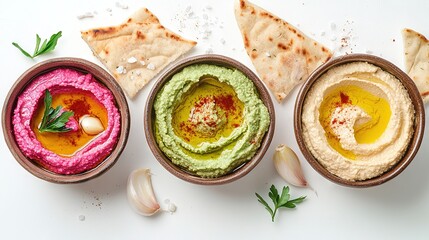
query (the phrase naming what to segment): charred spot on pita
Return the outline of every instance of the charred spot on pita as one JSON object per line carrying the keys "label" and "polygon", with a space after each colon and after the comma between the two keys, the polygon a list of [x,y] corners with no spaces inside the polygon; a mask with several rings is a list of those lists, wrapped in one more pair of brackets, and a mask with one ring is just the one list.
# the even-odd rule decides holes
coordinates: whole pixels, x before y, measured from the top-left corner
{"label": "charred spot on pita", "polygon": [[181,38],[178,36],[174,34],[169,34],[167,31],[166,36],[167,37],[174,40],[179,41]]}
{"label": "charred spot on pita", "polygon": [[296,34],[298,38],[300,38],[304,40],[306,38],[303,36],[299,33],[298,33]]}
{"label": "charred spot on pita", "polygon": [[137,31],[136,34],[138,39],[140,39],[144,40],[145,39],[145,35],[140,31]]}
{"label": "charred spot on pita", "polygon": [[246,5],[244,1],[242,0],[240,0],[240,8],[242,9],[246,8]]}
{"label": "charred spot on pita", "polygon": [[246,47],[250,47],[249,40],[247,34],[243,34],[244,38],[244,44]]}
{"label": "charred spot on pita", "polygon": [[289,47],[281,43],[278,43],[277,46],[278,48],[284,50],[288,50],[289,48]]}
{"label": "charred spot on pita", "polygon": [[303,56],[308,55],[308,53],[306,49],[304,49],[306,48],[302,49],[302,54],[305,55]]}
{"label": "charred spot on pita", "polygon": [[293,27],[288,27],[288,30],[294,33],[295,35],[297,33],[296,29],[292,28]]}
{"label": "charred spot on pita", "polygon": [[116,29],[113,27],[109,27],[107,28],[94,29],[92,31],[91,29],[93,36],[96,36],[100,34],[108,34],[114,31]]}

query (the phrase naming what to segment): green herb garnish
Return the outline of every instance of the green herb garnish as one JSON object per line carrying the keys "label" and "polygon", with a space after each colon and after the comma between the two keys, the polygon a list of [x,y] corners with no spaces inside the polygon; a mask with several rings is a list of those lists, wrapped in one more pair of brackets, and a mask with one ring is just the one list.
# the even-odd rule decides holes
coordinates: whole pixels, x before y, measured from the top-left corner
{"label": "green herb garnish", "polygon": [[11,44],[13,45],[17,48],[26,56],[33,59],[33,58],[37,56],[51,51],[54,50],[57,44],[58,39],[62,36],[62,31],[57,32],[59,33],[54,34],[50,37],[49,41],[46,39],[44,40],[41,46],[40,45],[41,39],[37,33],[36,36],[36,44],[33,55],[31,55],[26,51],[20,47],[18,43],[14,42]]}
{"label": "green herb garnish", "polygon": [[62,106],[57,106],[55,109],[51,107],[52,103],[52,96],[48,90],[45,90],[44,105],[45,106],[44,113],[41,123],[38,129],[39,129],[40,132],[67,132],[71,130],[71,128],[67,128],[65,125],[68,121],[70,117],[74,115],[75,114],[71,111],[64,111],[60,114],[59,114],[62,108]]}
{"label": "green herb garnish", "polygon": [[273,184],[270,189],[270,191],[268,195],[272,200],[274,204],[274,210],[270,207],[266,201],[257,193],[255,193],[260,203],[265,206],[265,207],[270,214],[272,219],[272,222],[274,222],[274,218],[276,214],[278,209],[283,207],[286,208],[295,208],[297,204],[303,202],[303,200],[307,197],[305,196],[290,200],[289,187],[283,187],[281,194],[280,196],[275,186]]}

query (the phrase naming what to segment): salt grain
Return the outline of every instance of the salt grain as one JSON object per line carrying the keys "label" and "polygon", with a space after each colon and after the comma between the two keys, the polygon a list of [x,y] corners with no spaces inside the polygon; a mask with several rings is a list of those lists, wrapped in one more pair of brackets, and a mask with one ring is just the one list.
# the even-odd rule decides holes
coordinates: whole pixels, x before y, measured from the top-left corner
{"label": "salt grain", "polygon": [[118,2],[116,2],[115,6],[116,4],[116,7],[123,9],[128,9],[128,5]]}
{"label": "salt grain", "polygon": [[136,63],[137,61],[138,60],[134,57],[131,57],[127,59],[127,62],[133,64],[131,63]]}
{"label": "salt grain", "polygon": [[86,13],[79,15],[77,17],[79,20],[87,18],[91,18],[94,17],[94,14],[90,12],[86,12]]}
{"label": "salt grain", "polygon": [[211,6],[204,6],[200,9],[196,9],[191,6],[187,6],[186,8],[179,12],[174,16],[173,21],[177,24],[179,32],[191,32],[195,34],[197,39],[206,41],[210,40],[213,35],[212,30],[216,27],[223,28],[220,23],[218,18],[213,16],[207,11],[212,10]]}
{"label": "salt grain", "polygon": [[147,69],[151,70],[155,70],[156,66],[152,63],[150,63],[147,65]]}
{"label": "salt grain", "polygon": [[170,213],[174,213],[177,209],[176,205],[172,203],[169,203],[167,207],[167,209]]}
{"label": "salt grain", "polygon": [[172,214],[177,210],[177,206],[168,199],[165,199],[164,202],[167,206],[165,210],[166,211]]}
{"label": "salt grain", "polygon": [[204,39],[208,39],[210,36],[212,32],[211,30],[207,29],[202,33],[202,38]]}
{"label": "salt grain", "polygon": [[118,66],[116,69],[117,73],[121,74],[125,74],[126,72],[126,68],[125,70],[124,66]]}

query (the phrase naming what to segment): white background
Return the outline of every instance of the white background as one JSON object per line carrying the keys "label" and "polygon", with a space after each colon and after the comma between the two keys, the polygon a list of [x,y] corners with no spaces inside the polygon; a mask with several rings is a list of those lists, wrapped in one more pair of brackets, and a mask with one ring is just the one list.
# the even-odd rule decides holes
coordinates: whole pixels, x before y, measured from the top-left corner
{"label": "white background", "polygon": [[[158,163],[148,148],[143,128],[144,105],[153,81],[129,102],[131,114],[131,130],[127,146],[116,165],[102,176],[88,182],[71,185],[59,185],[40,180],[23,169],[14,159],[1,137],[0,144],[0,239],[222,239],[429,239],[429,164],[428,160],[429,144],[427,133],[417,156],[405,171],[394,179],[380,186],[364,189],[347,188],[331,183],[315,172],[303,158],[297,146],[293,131],[293,109],[298,88],[293,91],[283,104],[275,103],[277,124],[273,141],[265,157],[253,171],[238,181],[220,186],[203,186],[187,183],[173,176]],[[80,37],[80,30],[119,24],[140,7],[148,7],[167,28],[199,43],[187,56],[211,52],[232,57],[254,69],[245,51],[233,12],[233,1],[209,0],[161,1],[137,0],[122,1],[129,9],[117,8],[115,0],[97,1],[76,0],[72,1],[3,1],[0,8],[0,51],[1,55],[0,102],[4,102],[7,93],[14,82],[23,72],[37,62],[54,57],[80,57],[100,64]],[[337,55],[354,52],[368,52],[391,61],[403,69],[403,52],[401,30],[407,26],[429,37],[428,1],[383,1],[379,0],[351,1],[270,1],[254,0],[255,3],[298,27],[307,34],[335,51]],[[267,211],[256,200],[255,191],[266,197],[271,183],[279,187],[287,184],[277,174],[271,160],[274,149],[280,143],[288,144],[298,153],[308,180],[319,195],[307,189],[291,187],[291,197],[306,195],[308,199],[294,210],[281,210],[273,224]],[[126,181],[131,170],[147,166],[153,173],[152,179],[156,195],[162,206],[167,198],[179,207],[174,214],[162,213],[150,218],[141,216],[132,211],[126,199]],[[25,57],[11,44],[14,40],[29,51],[33,51],[36,32],[44,39],[60,30],[64,31],[55,51],[34,60]],[[93,18],[78,20],[77,15],[97,11]],[[348,37],[347,46],[341,47],[341,37]]]}

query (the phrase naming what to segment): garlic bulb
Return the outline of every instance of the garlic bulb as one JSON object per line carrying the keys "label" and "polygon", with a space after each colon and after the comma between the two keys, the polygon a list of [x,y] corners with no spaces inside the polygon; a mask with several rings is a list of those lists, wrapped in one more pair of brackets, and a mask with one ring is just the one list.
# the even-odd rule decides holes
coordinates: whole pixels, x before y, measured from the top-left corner
{"label": "garlic bulb", "polygon": [[135,210],[140,214],[144,216],[150,216],[156,213],[160,210],[160,206],[154,194],[151,180],[151,176],[150,169],[145,168],[141,168],[133,171],[130,175],[128,179],[127,188],[127,194],[128,200]]}
{"label": "garlic bulb", "polygon": [[88,115],[84,115],[79,119],[79,123],[84,132],[90,135],[96,135],[104,131],[104,128],[102,122],[96,117],[95,117]]}
{"label": "garlic bulb", "polygon": [[308,187],[308,184],[305,178],[301,168],[300,162],[297,156],[294,151],[285,145],[281,143],[275,150],[273,158],[275,167],[280,176],[285,180],[291,184],[298,187]]}

